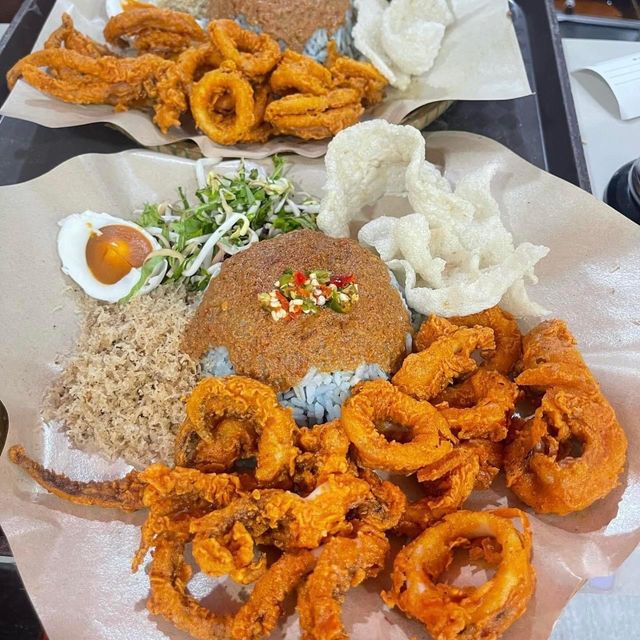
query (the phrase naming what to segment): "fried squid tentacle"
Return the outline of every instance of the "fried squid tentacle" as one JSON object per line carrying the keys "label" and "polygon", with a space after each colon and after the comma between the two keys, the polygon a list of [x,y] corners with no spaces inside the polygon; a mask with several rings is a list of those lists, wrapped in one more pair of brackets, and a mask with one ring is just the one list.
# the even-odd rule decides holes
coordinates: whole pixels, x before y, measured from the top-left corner
{"label": "fried squid tentacle", "polygon": [[389,543],[383,532],[363,525],[354,538],[334,537],[324,546],[315,568],[303,586],[299,589],[297,607],[299,613],[303,640],[349,640],[341,619],[343,601],[348,590],[358,585],[368,578],[376,576],[383,567],[386,556],[389,550]]}
{"label": "fried squid tentacle", "polygon": [[282,606],[285,599],[313,569],[316,563],[316,557],[309,551],[299,551],[284,554],[269,568],[262,578],[257,581],[249,599],[232,619],[230,626],[230,637],[234,640],[256,640],[267,637],[275,627],[282,613]]}
{"label": "fried squid tentacle", "polygon": [[348,513],[370,497],[370,488],[368,483],[351,475],[345,474],[332,476],[307,497],[303,498],[291,492],[275,489],[255,490],[251,494],[236,500],[227,507],[213,512],[193,521],[191,525],[191,533],[217,537],[224,535],[237,522],[241,522],[258,543],[272,544],[284,550],[305,548],[312,549],[318,546],[326,536],[352,530],[347,517]]}
{"label": "fried squid tentacle", "polygon": [[45,489],[56,496],[76,504],[85,505],[92,505],[129,511],[135,511],[144,508],[143,495],[146,485],[139,472],[133,470],[123,478],[107,481],[94,481],[84,482],[72,480],[66,476],[47,469],[29,457],[22,446],[16,445],[9,449],[9,460],[20,467]]}

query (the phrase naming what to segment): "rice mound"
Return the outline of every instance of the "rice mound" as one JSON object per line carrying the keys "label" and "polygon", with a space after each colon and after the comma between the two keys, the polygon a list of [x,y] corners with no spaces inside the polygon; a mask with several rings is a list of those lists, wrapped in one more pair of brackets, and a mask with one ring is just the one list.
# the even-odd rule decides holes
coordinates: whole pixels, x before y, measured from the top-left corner
{"label": "rice mound", "polygon": [[62,361],[63,370],[46,393],[43,412],[44,420],[64,428],[73,444],[85,450],[96,451],[109,459],[124,458],[129,464],[145,466],[154,462],[172,463],[175,434],[185,415],[183,397],[195,386],[200,374],[199,364],[180,350],[180,339],[193,311],[194,303],[187,300],[183,291],[171,286],[161,286],[147,295],[135,298],[127,304],[109,304],[83,299],[82,306],[83,317],[76,350],[69,358]]}

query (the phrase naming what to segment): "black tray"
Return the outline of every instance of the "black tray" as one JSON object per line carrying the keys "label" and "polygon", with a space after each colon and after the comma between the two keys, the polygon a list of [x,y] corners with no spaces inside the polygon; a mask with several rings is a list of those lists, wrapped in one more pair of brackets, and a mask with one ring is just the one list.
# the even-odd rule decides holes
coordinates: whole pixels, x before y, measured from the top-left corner
{"label": "black tray", "polygon": [[[552,0],[519,0],[511,3],[511,10],[534,95],[514,100],[457,102],[426,130],[461,130],[481,134],[495,139],[534,164],[587,190],[590,186],[582,148]],[[85,125],[71,128],[47,129],[31,123],[3,117],[0,121],[0,185],[17,183],[38,176],[71,157],[86,152],[115,152],[136,147],[136,143],[124,135],[102,124]],[[15,61],[29,52],[55,0],[26,0],[0,43],[0,74],[2,78]],[[4,101],[8,91],[5,83],[0,80],[0,102]]]}

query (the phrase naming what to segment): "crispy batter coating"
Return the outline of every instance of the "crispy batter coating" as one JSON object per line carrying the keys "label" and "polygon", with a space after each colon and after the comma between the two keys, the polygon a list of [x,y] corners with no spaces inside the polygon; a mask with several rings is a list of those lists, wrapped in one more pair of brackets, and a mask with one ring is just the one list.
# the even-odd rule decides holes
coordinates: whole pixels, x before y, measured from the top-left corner
{"label": "crispy batter coating", "polygon": [[371,495],[355,509],[356,518],[361,524],[373,527],[379,530],[384,531],[396,527],[400,521],[407,507],[407,498],[403,491],[390,481],[383,480],[374,472],[364,469],[361,473],[361,478],[369,484]]}
{"label": "crispy batter coating", "polygon": [[385,535],[376,528],[363,526],[353,538],[335,537],[328,541],[323,548],[315,568],[306,582],[299,590],[297,603],[303,640],[349,640],[341,620],[342,605],[347,591],[363,582],[366,578],[376,576],[382,568],[389,549],[389,543]]}
{"label": "crispy batter coating", "polygon": [[196,386],[186,402],[186,414],[196,433],[205,441],[212,441],[212,432],[222,418],[232,418],[253,424],[259,436],[256,475],[258,482],[271,485],[288,480],[293,474],[297,450],[293,445],[293,434],[296,427],[290,410],[285,409],[278,404],[276,395],[272,388],[255,380],[238,376],[231,376],[224,378],[208,378],[203,380]]}
{"label": "crispy batter coating", "polygon": [[[524,611],[535,587],[535,573],[531,563],[531,537],[527,516],[517,509],[499,509],[492,511],[481,512],[459,511],[445,516],[442,521],[427,529],[401,551],[394,561],[391,590],[382,594],[388,606],[397,606],[408,615],[424,623],[431,636],[437,640],[496,640]],[[474,557],[484,556],[487,561],[499,561],[494,576],[480,587],[458,587],[439,582],[440,577],[452,561],[452,552],[457,547],[467,547],[476,540],[481,541],[480,546],[475,546]],[[510,521],[518,518],[523,526],[522,533]],[[496,542],[487,545],[481,543],[486,538],[493,538]]]}
{"label": "crispy batter coating", "polygon": [[308,494],[328,479],[330,475],[347,473],[352,469],[352,465],[348,458],[350,442],[339,420],[335,420],[328,423],[308,428],[300,428],[295,433],[297,445],[301,452],[296,458],[295,463],[294,485],[297,491],[303,494]]}
{"label": "crispy batter coating", "polygon": [[[457,386],[457,395],[449,395],[449,401],[436,405],[457,437],[461,439],[486,438],[497,442],[506,439],[511,416],[519,393],[518,386],[496,371],[481,368],[468,379]],[[462,401],[459,405],[455,400]]]}
{"label": "crispy batter coating", "polygon": [[[387,381],[376,380],[361,383],[354,388],[353,395],[344,403],[341,421],[347,436],[355,448],[359,462],[365,467],[409,474],[447,454],[456,440],[442,415],[429,402],[420,402],[403,393]],[[407,427],[412,438],[408,442],[390,441],[377,429],[376,424],[388,421]]]}
{"label": "crispy batter coating", "polygon": [[358,90],[350,88],[339,88],[331,90],[327,95],[291,94],[270,103],[267,107],[265,113],[265,118],[279,133],[296,136],[305,139],[324,139],[357,122],[364,111]]}
{"label": "crispy batter coating", "polygon": [[351,526],[347,518],[348,513],[369,497],[370,491],[368,483],[349,474],[330,476],[328,480],[305,498],[288,491],[273,489],[257,490],[233,502],[227,507],[213,512],[193,521],[190,528],[191,533],[217,537],[225,533],[237,522],[243,523],[256,542],[270,544],[285,550],[305,548],[310,549],[317,547],[326,536],[350,530]]}
{"label": "crispy batter coating", "polygon": [[104,27],[103,34],[107,42],[117,47],[124,48],[131,47],[140,50],[156,50],[160,49],[178,53],[191,46],[205,42],[206,34],[191,15],[183,12],[149,6],[130,8],[110,18]]}
{"label": "crispy batter coating", "polygon": [[[255,118],[255,106],[253,90],[249,82],[235,67],[233,63],[224,62],[220,68],[206,73],[201,79],[192,86],[190,97],[191,110],[197,126],[210,138],[220,144],[236,144],[243,136],[247,136],[256,123]],[[225,98],[230,99],[233,107],[230,112],[224,109],[220,109],[219,102]]]}
{"label": "crispy batter coating", "polygon": [[233,20],[222,19],[213,21],[208,26],[210,39],[225,59],[234,62],[239,70],[249,78],[258,78],[266,75],[275,67],[281,57],[280,48],[276,40],[265,33],[257,33],[243,29]]}
{"label": "crispy batter coating", "polygon": [[384,90],[388,83],[386,79],[372,64],[337,55],[335,42],[330,42],[329,47],[327,65],[333,77],[333,83],[335,87],[349,87],[359,91],[367,106],[371,106],[380,102],[384,97]]}
{"label": "crispy batter coating", "polygon": [[256,558],[254,541],[250,533],[241,522],[236,522],[229,531],[218,538],[208,537],[197,537],[193,539],[192,549],[193,557],[203,572],[215,577],[228,575],[236,582],[243,584],[249,584],[255,582],[266,570],[266,556],[260,554]]}
{"label": "crispy batter coating", "polygon": [[45,468],[27,455],[23,446],[15,445],[10,448],[8,453],[10,461],[23,469],[28,475],[49,492],[63,499],[76,504],[87,505],[93,505],[130,511],[134,511],[143,508],[143,495],[146,484],[140,473],[134,470],[129,473],[124,477],[116,480],[97,482],[93,481],[85,482],[71,480],[63,474],[59,474]]}
{"label": "crispy batter coating", "polygon": [[291,50],[286,50],[269,80],[273,93],[282,96],[293,93],[316,95],[326,95],[332,87],[332,75],[329,70],[311,58]]}
{"label": "crispy batter coating", "polygon": [[[470,355],[476,350],[484,351],[495,348],[493,332],[489,327],[460,327],[437,338],[424,350],[408,356],[399,371],[394,375],[392,382],[403,392],[420,400],[428,400],[434,398],[456,379],[475,371],[478,365]],[[442,318],[430,322],[442,322]]]}
{"label": "crispy batter coating", "polygon": [[152,614],[162,616],[171,622],[178,628],[185,631],[198,640],[228,640],[227,630],[228,622],[225,617],[213,614],[188,593],[187,585],[192,575],[192,570],[183,557],[185,542],[178,537],[167,538],[157,541],[149,571],[150,595],[147,601],[147,608]]}
{"label": "crispy batter coating", "polygon": [[194,468],[205,473],[217,473],[231,470],[237,460],[254,456],[257,451],[257,435],[252,423],[231,418],[227,418],[220,421],[211,434],[211,439],[203,440],[188,420],[184,421],[176,436],[174,455],[174,461],[177,466]]}
{"label": "crispy batter coating", "polygon": [[564,514],[581,510],[610,493],[617,484],[626,460],[627,440],[611,406],[602,393],[597,382],[588,368],[575,345],[575,340],[563,322],[556,320],[541,323],[524,338],[523,372],[515,380],[520,386],[545,391],[540,404],[532,418],[519,425],[505,451],[505,468],[507,484],[522,500],[538,512]]}
{"label": "crispy batter coating", "polygon": [[283,554],[258,580],[248,600],[235,615],[216,615],[204,607],[188,593],[187,586],[193,571],[184,558],[184,541],[176,536],[161,539],[155,550],[149,572],[151,591],[146,606],[151,613],[165,617],[177,627],[199,640],[257,640],[267,637],[275,627],[282,612],[282,604],[286,597],[313,567],[315,559],[310,552],[301,552],[294,554]]}
{"label": "crispy batter coating", "polygon": [[275,627],[279,618],[282,614],[282,605],[286,597],[314,567],[316,563],[316,559],[310,551],[298,551],[284,554],[269,568],[267,572],[256,584],[247,603],[243,605],[230,623],[230,637],[234,640],[257,640],[268,636]]}
{"label": "crispy batter coating", "polygon": [[62,15],[62,25],[52,32],[46,41],[44,47],[46,49],[64,48],[75,51],[83,55],[95,58],[113,54],[107,47],[93,40],[75,29],[73,21],[71,17],[67,12]]}
{"label": "crispy batter coating", "polygon": [[516,320],[512,315],[498,307],[493,307],[484,311],[466,316],[451,317],[446,319],[431,317],[424,322],[415,338],[416,350],[421,351],[427,348],[440,336],[454,331],[456,326],[465,326],[471,328],[478,326],[491,328],[494,332],[495,350],[487,350],[482,353],[483,362],[481,368],[498,371],[504,375],[508,375],[512,372],[522,353],[522,336]]}

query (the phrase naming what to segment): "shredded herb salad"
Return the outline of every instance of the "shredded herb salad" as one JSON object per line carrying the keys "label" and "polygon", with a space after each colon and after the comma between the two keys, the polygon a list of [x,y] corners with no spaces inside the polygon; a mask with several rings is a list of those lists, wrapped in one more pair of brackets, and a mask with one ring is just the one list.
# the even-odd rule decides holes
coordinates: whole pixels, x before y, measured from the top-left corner
{"label": "shredded herb salad", "polygon": [[135,221],[156,239],[162,248],[150,253],[143,264],[139,281],[122,301],[132,299],[165,260],[169,263],[163,282],[182,282],[190,290],[202,291],[219,271],[223,259],[248,248],[253,243],[298,229],[317,229],[316,220],[320,202],[303,192],[297,191],[293,182],[284,176],[284,161],[280,156],[273,156],[273,171],[269,174],[257,167],[248,168],[242,160],[236,172],[220,173],[211,170],[206,179],[206,184],[195,191],[195,202],[191,203],[182,188],[178,188],[179,200],[175,203],[146,204]]}

